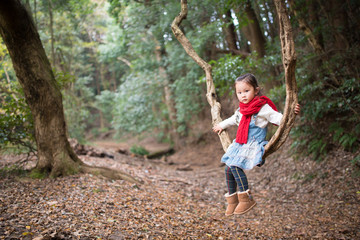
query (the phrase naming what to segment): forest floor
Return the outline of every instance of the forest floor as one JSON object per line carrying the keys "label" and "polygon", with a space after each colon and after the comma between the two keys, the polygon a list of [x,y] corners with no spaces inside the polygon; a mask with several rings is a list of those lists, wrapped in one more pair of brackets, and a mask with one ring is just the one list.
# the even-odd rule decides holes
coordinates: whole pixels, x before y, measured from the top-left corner
{"label": "forest floor", "polygon": [[[317,163],[309,159],[295,160],[292,155],[288,143],[268,158],[264,166],[246,172],[257,206],[244,215],[225,217],[224,212],[226,206],[224,196],[226,189],[224,177],[224,168],[219,161],[223,151],[216,134],[208,133],[192,147],[186,147],[172,155],[156,159],[148,159],[128,154],[129,143],[119,143],[112,141],[97,142],[93,147],[107,153],[106,157],[79,156],[88,164],[109,167],[126,172],[142,180],[144,184],[136,184],[120,180],[110,180],[97,176],[82,174],[54,179],[34,179],[14,174],[0,174],[0,239],[177,239],[360,239],[360,178],[354,176],[357,170],[350,162],[354,155],[340,151],[331,152],[326,160]],[[163,144],[156,144],[150,138],[139,143],[150,151],[168,148]],[[1,164],[9,164],[15,158],[2,156]]]}

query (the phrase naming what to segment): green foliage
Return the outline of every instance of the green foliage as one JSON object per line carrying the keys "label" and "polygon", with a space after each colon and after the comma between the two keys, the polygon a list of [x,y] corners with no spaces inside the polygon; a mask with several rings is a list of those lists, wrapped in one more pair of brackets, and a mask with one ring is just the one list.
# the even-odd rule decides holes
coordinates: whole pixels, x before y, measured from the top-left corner
{"label": "green foliage", "polygon": [[318,138],[311,140],[308,144],[308,152],[313,155],[314,159],[316,159],[320,161],[324,155],[327,151],[326,152],[326,147],[327,145],[325,140],[323,139],[325,138]]}
{"label": "green foliage", "polygon": [[203,107],[205,100],[201,97],[205,95],[202,90],[204,83],[199,81],[200,78],[203,74],[203,70],[191,60],[182,47],[178,46],[178,44],[169,44],[167,48],[169,52],[168,57],[169,64],[167,65],[167,69],[170,79],[177,79],[170,85],[173,95],[173,99],[175,103],[177,123],[178,127],[177,132],[183,136],[187,135],[189,122],[194,120]]}
{"label": "green foliage", "polygon": [[27,176],[28,172],[22,168],[15,164],[14,165],[8,166],[6,166],[2,168],[0,168],[0,177],[16,176],[23,177]]}
{"label": "green foliage", "polygon": [[360,167],[360,155],[359,155],[355,157],[353,157],[355,158],[351,160],[351,163]]}
{"label": "green foliage", "polygon": [[[94,3],[94,1],[86,0],[74,1],[76,0],[64,0],[52,2],[51,7],[47,1],[41,1],[36,3],[36,9],[33,13],[43,45],[52,64],[56,79],[62,92],[64,109],[68,130],[70,137],[78,139],[79,142],[84,142],[87,131],[88,132],[101,121],[99,111],[95,105],[95,95],[100,93],[105,88],[109,88],[109,83],[100,79],[101,76],[105,77],[107,73],[107,69],[103,70],[97,54],[97,48],[106,32],[106,22],[109,18],[106,14],[106,10],[103,2]],[[50,11],[52,15],[52,25],[50,25],[49,16]],[[53,33],[53,38],[51,35],[51,30]],[[54,45],[54,52],[52,48]]]}
{"label": "green foliage", "polygon": [[72,91],[65,90],[63,96],[63,100],[65,116],[67,121],[68,129],[70,137],[75,138],[82,144],[85,140],[85,131],[87,128],[94,120],[95,115],[91,114],[90,108],[87,104],[91,98],[93,98],[94,94],[91,88],[87,87],[87,85],[92,79],[89,77],[84,77],[82,78],[78,78],[74,85],[74,90],[78,92],[80,96],[74,95]]}
{"label": "green foliage", "polygon": [[[359,116],[360,110],[360,82],[358,78],[350,77],[355,75],[350,63],[343,60],[346,54],[354,56],[356,53],[346,53],[334,55],[330,60],[325,62],[318,68],[314,69],[314,57],[312,53],[300,53],[305,55],[301,56],[297,65],[296,73],[296,77],[299,87],[299,101],[302,107],[301,118],[300,124],[297,125],[292,132],[292,136],[294,141],[292,146],[300,153],[312,155],[313,158],[321,161],[331,148],[337,146],[343,147],[346,151],[354,151],[359,148],[360,138],[359,140],[360,132]],[[217,92],[220,96],[227,95],[232,95],[234,80],[240,75],[248,72],[252,73],[258,78],[260,86],[264,86],[270,81],[273,88],[265,93],[277,104],[281,106],[284,102],[285,98],[285,85],[282,79],[284,76],[280,74],[277,78],[269,77],[269,72],[278,65],[281,60],[280,51],[275,47],[278,43],[269,45],[267,50],[270,54],[262,59],[256,59],[256,56],[251,56],[245,59],[238,56],[234,56],[228,55],[215,61],[210,62],[213,66],[213,77]]]}
{"label": "green foliage", "polygon": [[[228,55],[215,61],[211,61],[213,68],[213,78],[216,90],[219,96],[223,96],[226,94],[232,95],[234,88],[233,88],[236,78],[246,73],[251,73],[255,75],[258,80],[260,86],[263,91],[264,85],[269,82],[272,82],[272,85],[276,85],[277,81],[279,81],[275,77],[271,77],[269,73],[273,67],[280,63],[275,60],[279,58],[275,55],[272,55],[258,60],[256,54],[252,54],[245,59],[240,56],[236,56]],[[270,94],[274,96],[281,96],[277,99],[282,101],[284,98],[284,94],[279,95],[275,94]],[[279,88],[285,93],[283,84]],[[277,101],[273,99],[273,101]]]}
{"label": "green foliage", "polygon": [[112,112],[115,105],[115,99],[116,93],[106,90],[104,91],[102,91],[100,95],[96,95],[96,99],[95,104],[96,108],[100,110],[103,114],[108,123],[111,123],[113,119],[113,114]]}
{"label": "green foliage", "polygon": [[[191,122],[203,106],[201,95],[203,87],[197,81],[204,72],[191,60],[182,47],[174,37],[170,27],[171,23],[179,11],[180,3],[161,0],[156,0],[149,3],[145,3],[130,1],[110,1],[110,12],[120,26],[122,35],[116,43],[108,47],[117,46],[113,52],[119,52],[118,59],[122,60],[127,59],[131,64],[130,69],[121,77],[122,83],[118,90],[114,116],[113,126],[118,132],[127,131],[136,133],[155,130],[158,134],[167,138],[169,131],[173,126],[177,126],[177,132],[181,135],[186,136]],[[223,39],[221,32],[221,22],[214,17],[214,21],[208,22],[204,20],[217,12],[213,1],[204,1],[200,3],[195,2],[189,6],[189,12],[198,14],[189,14],[184,26],[187,35],[196,51],[201,55],[208,50],[210,44],[216,39]],[[176,110],[176,123],[171,122],[164,93],[164,86],[169,86],[172,94],[171,99]],[[140,76],[144,76],[147,81],[154,81],[141,87],[135,92],[134,87]],[[159,67],[164,69],[165,73],[160,74]],[[204,14],[204,18],[199,18],[199,13]],[[159,49],[158,55],[155,54],[155,49]],[[127,99],[127,107],[123,106]],[[130,92],[124,94],[125,90]]]}
{"label": "green foliage", "polygon": [[131,152],[134,154],[144,156],[144,155],[148,155],[149,153],[145,148],[137,145],[133,145],[130,149],[130,153]]}
{"label": "green foliage", "polygon": [[149,74],[147,75],[129,75],[124,82],[119,88],[115,96],[115,100],[113,125],[120,135],[127,132],[140,133],[153,130],[155,128],[163,128],[165,123],[162,121],[164,117],[165,107],[162,103],[162,91],[159,91],[157,85],[156,76]]}
{"label": "green foliage", "polygon": [[[179,3],[172,3],[167,1],[157,0],[147,4],[128,1],[110,1],[110,7],[109,12],[114,16],[120,27],[122,35],[116,43],[108,47],[117,46],[118,59],[125,60],[131,63],[130,69],[122,76],[122,83],[118,90],[115,104],[113,126],[119,132],[130,132],[137,133],[156,130],[158,134],[167,138],[170,129],[176,125],[178,134],[186,136],[189,123],[203,107],[201,96],[202,87],[197,81],[203,73],[201,69],[191,60],[173,36],[170,25],[179,10]],[[213,40],[215,35],[220,37],[218,25],[216,21],[207,25],[202,29],[195,29],[190,25],[199,21],[198,17],[189,15],[189,21],[184,22],[188,36],[193,42],[193,46],[200,54],[207,50],[208,43]],[[164,92],[164,86],[170,87],[172,101],[176,110],[176,123],[171,123]],[[214,11],[213,5],[196,4],[197,11]],[[154,49],[159,49],[160,56],[155,54]],[[159,68],[163,68],[165,73],[160,73]],[[104,52],[112,53],[103,48]]]}
{"label": "green foliage", "polygon": [[177,116],[178,127],[177,132],[181,135],[186,135],[187,131],[187,125],[189,121],[194,120],[194,116],[196,116],[198,112],[202,109],[202,105],[200,96],[201,92],[200,91],[199,86],[193,83],[194,79],[188,77],[189,73],[187,77],[178,79],[172,86],[174,90],[175,102],[177,110],[176,114]]}
{"label": "green foliage", "polygon": [[[190,125],[206,103],[205,99],[203,70],[189,57],[173,35],[170,25],[180,9],[180,2],[163,0],[143,1],[120,0],[116,1],[62,0],[53,2],[43,1],[29,2],[45,49],[53,66],[56,79],[63,94],[63,104],[70,136],[83,142],[88,133],[97,134],[102,131],[115,129],[118,134],[151,132],[167,138],[173,126],[177,126],[177,132],[183,136],[187,136]],[[307,37],[298,29],[296,17],[292,18],[295,29],[297,60],[296,76],[299,88],[299,99],[302,106],[301,118],[293,132],[294,146],[299,153],[310,154],[319,161],[333,147],[341,147],[351,152],[359,148],[359,132],[360,92],[358,66],[359,49],[350,41],[347,51],[333,51],[332,42],[341,29],[335,30],[329,25],[331,16],[324,17],[319,11],[319,21],[309,17],[307,1],[299,1],[299,15],[307,19],[315,34],[322,34],[325,53],[321,56],[313,53],[309,46]],[[266,57],[259,59],[254,53],[247,57],[220,54],[218,50],[227,51],[228,47],[225,38],[223,14],[232,9],[238,42],[241,47],[250,45],[242,30],[250,23],[244,12],[245,0],[206,0],[188,2],[189,12],[181,27],[199,55],[213,66],[213,76],[218,96],[232,96],[234,80],[243,73],[254,73],[265,93],[282,109],[286,94],[281,56],[280,42],[276,35],[276,26],[270,19],[275,18],[273,6],[266,1],[261,4],[251,3],[256,11],[267,42]],[[33,143],[33,127],[30,113],[11,67],[11,63],[4,46],[0,45],[1,68],[0,75],[4,80],[0,82],[1,92],[0,146],[12,146],[20,141]],[[176,110],[176,123],[171,123],[164,91],[165,86],[171,89],[171,100]],[[350,1],[347,6],[356,7],[355,1]],[[106,4],[108,4],[112,20],[107,14]],[[49,21],[51,11],[53,19]]]}
{"label": "green foliage", "polygon": [[248,73],[252,73],[257,75],[259,69],[257,65],[261,62],[256,60],[256,56],[250,56],[244,60],[239,56],[226,55],[224,58],[220,58],[219,60],[210,62],[213,66],[213,78],[216,89],[218,94],[222,96],[227,93],[232,94],[233,86],[236,78],[243,74]]}
{"label": "green foliage", "polygon": [[[33,150],[34,139],[33,124],[32,116],[30,111],[23,98],[16,100],[10,97],[1,107],[4,112],[0,116],[0,146],[3,148],[9,146],[16,145],[20,145],[29,149],[27,150]],[[21,151],[25,150],[22,148],[17,148]]]}
{"label": "green foliage", "polygon": [[335,122],[330,125],[329,130],[330,134],[333,134],[333,141],[336,142],[340,143],[340,144],[343,148],[351,151],[355,150],[356,144],[357,139],[358,141],[358,137],[360,134],[360,123],[356,125],[355,124],[354,130],[353,128],[351,132],[345,130],[341,125],[339,122]]}
{"label": "green foliage", "polygon": [[45,179],[47,176],[49,174],[45,171],[41,171],[35,168],[34,169],[30,171],[29,176],[30,178],[37,179]]}
{"label": "green foliage", "polygon": [[0,89],[2,90],[0,93],[0,148],[4,152],[7,148],[11,148],[11,153],[19,153],[29,151],[34,151],[34,140],[33,121],[31,112],[25,101],[22,90],[19,84],[15,79],[15,75],[5,45],[0,42],[0,57],[2,61],[0,65],[0,75],[3,79],[0,82]]}
{"label": "green foliage", "polygon": [[[315,69],[308,65],[314,64],[311,55],[305,55],[301,62],[298,64],[298,68],[297,77],[299,85],[299,100],[302,106],[301,123],[295,127],[294,135],[295,139],[293,146],[300,152],[312,154],[315,159],[321,159],[332,147],[341,147],[347,151],[354,151],[359,148],[360,144],[360,114],[360,82],[358,78],[354,78],[353,69],[350,62],[344,61],[346,55],[350,57],[351,53],[340,53],[333,56],[330,60],[325,62]],[[304,74],[306,68],[306,74]]]}
{"label": "green foliage", "polygon": [[60,71],[56,71],[56,69],[53,69],[54,75],[57,83],[60,89],[64,89],[69,88],[69,86],[75,82],[75,76],[70,74],[71,73]]}

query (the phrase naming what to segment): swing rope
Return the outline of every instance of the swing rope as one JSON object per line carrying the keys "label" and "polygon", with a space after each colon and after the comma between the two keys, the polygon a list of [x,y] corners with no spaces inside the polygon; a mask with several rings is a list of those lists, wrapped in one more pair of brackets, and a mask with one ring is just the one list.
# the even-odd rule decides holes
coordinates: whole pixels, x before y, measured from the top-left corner
{"label": "swing rope", "polygon": [[[265,147],[265,151],[263,159],[280,148],[287,138],[294,123],[296,115],[293,110],[297,103],[297,88],[295,74],[296,56],[291,25],[284,1],[282,0],[274,0],[278,15],[279,21],[280,35],[282,54],[282,60],[285,73],[286,95],[286,99],[283,117],[279,127],[268,143]],[[186,52],[205,72],[207,88],[207,100],[211,108],[212,124],[214,125],[222,121],[220,116],[221,106],[217,100],[212,75],[212,67],[199,56],[193,48],[192,45],[180,28],[182,20],[186,19],[188,11],[187,4],[187,0],[181,0],[181,11],[178,16],[176,16],[171,25],[172,30],[176,38],[181,44]],[[231,142],[230,138],[227,132],[223,131],[219,136],[224,151],[226,151]]]}

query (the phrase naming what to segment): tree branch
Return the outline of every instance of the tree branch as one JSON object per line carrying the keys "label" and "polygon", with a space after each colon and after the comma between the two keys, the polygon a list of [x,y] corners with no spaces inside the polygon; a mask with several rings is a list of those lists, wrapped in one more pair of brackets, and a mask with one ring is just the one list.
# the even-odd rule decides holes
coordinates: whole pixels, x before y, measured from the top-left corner
{"label": "tree branch", "polygon": [[[280,34],[284,71],[285,69],[286,93],[286,100],[283,119],[278,129],[265,148],[264,159],[269,155],[279,149],[286,139],[294,123],[296,115],[295,116],[294,109],[297,103],[297,88],[295,74],[296,57],[290,21],[286,10],[285,3],[281,0],[274,0],[278,13],[280,28]],[[186,17],[188,12],[187,5],[187,0],[181,0],[181,11],[177,17],[173,21],[171,26],[174,34],[189,56],[205,71],[207,87],[207,99],[211,107],[211,111],[213,124],[216,124],[222,120],[220,116],[221,107],[220,103],[216,101],[215,89],[211,73],[211,66],[198,56],[191,44],[179,27],[181,23]],[[223,131],[223,133],[219,135],[223,148],[226,151],[231,142],[227,132]]]}
{"label": "tree branch", "polygon": [[279,127],[269,142],[265,147],[265,152],[263,156],[263,159],[280,148],[287,138],[294,123],[296,116],[294,112],[294,109],[298,101],[297,98],[297,88],[295,74],[296,56],[295,49],[292,32],[292,28],[286,8],[285,2],[282,0],[274,0],[278,16],[279,22],[280,35],[282,54],[282,59],[285,73],[286,93],[286,101],[285,105],[284,114],[281,122]]}
{"label": "tree branch", "polygon": [[[205,71],[207,88],[207,92],[206,96],[208,102],[211,107],[212,123],[214,125],[222,121],[220,114],[221,110],[221,106],[219,102],[217,102],[216,97],[215,88],[211,72],[212,70],[211,65],[206,62],[196,53],[191,44],[182,31],[179,26],[184,19],[186,19],[188,11],[187,4],[187,0],[181,0],[181,11],[177,17],[176,16],[171,25],[172,30],[175,36],[181,44],[188,55]],[[219,136],[224,151],[227,151],[228,146],[232,143],[227,132],[223,131]]]}
{"label": "tree branch", "polygon": [[139,185],[144,183],[143,182],[141,179],[137,179],[130,175],[124,172],[113,169],[103,167],[91,166],[86,164],[82,164],[81,167],[81,172],[96,175],[101,175],[107,178],[114,180],[124,180],[132,183],[139,184]]}

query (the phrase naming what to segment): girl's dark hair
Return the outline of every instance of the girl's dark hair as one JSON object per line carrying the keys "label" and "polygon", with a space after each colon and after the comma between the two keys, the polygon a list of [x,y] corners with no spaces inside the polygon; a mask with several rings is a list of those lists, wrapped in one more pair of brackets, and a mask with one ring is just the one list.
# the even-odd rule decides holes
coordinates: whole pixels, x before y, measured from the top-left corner
{"label": "girl's dark hair", "polygon": [[[238,82],[244,82],[249,84],[254,87],[255,91],[258,87],[260,90],[259,86],[258,82],[256,78],[253,74],[248,73],[240,76],[235,80],[235,85]],[[260,96],[261,94],[261,92],[259,91],[258,95]]]}

